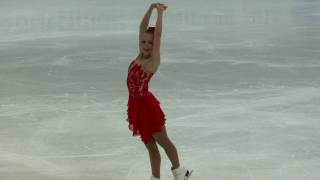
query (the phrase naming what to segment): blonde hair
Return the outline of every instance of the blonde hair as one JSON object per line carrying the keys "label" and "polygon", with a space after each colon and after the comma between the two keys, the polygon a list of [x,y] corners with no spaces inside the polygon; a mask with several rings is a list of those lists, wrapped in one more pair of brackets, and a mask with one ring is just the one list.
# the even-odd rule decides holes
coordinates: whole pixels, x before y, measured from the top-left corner
{"label": "blonde hair", "polygon": [[155,28],[156,27],[148,27],[148,29],[144,32],[150,34],[154,34]]}

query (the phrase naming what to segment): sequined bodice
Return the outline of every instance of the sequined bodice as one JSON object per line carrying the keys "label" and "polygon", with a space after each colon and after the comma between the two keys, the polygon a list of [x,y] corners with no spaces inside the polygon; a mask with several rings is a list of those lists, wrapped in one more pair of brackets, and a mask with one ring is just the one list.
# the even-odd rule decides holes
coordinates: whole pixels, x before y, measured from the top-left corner
{"label": "sequined bodice", "polygon": [[148,88],[148,84],[150,80],[153,75],[153,73],[147,72],[145,72],[141,64],[135,63],[137,62],[132,61],[128,68],[127,85],[129,93],[129,98],[137,98],[145,96],[149,94]]}

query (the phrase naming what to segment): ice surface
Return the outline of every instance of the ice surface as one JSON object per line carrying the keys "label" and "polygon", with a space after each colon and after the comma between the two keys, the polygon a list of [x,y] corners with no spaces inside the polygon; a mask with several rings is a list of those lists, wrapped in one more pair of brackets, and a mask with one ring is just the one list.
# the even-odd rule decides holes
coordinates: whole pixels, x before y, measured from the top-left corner
{"label": "ice surface", "polygon": [[[213,180],[320,180],[320,13],[320,2],[315,0],[294,0],[272,1],[252,0],[239,1],[205,0],[201,1],[181,0],[177,1],[161,1],[169,6],[164,15],[163,36],[161,50],[162,63],[149,85],[149,89],[157,96],[166,115],[168,134],[177,147],[181,164],[195,171],[190,179]],[[126,122],[127,95],[126,78],[128,65],[138,53],[138,25],[150,2],[145,0],[133,1],[98,0],[61,1],[35,0],[27,1],[17,0],[13,1],[3,0],[0,5],[0,179],[9,180],[125,180],[149,180],[151,173],[148,152],[138,137],[132,137]],[[160,148],[162,159],[161,180],[173,179],[170,170],[171,165],[164,150]],[[154,13],[149,25],[155,25],[156,12]]]}

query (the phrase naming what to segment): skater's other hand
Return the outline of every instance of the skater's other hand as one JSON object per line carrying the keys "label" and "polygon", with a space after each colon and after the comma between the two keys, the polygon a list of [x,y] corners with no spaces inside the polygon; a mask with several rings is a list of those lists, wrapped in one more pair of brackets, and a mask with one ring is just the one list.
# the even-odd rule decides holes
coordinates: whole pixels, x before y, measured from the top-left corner
{"label": "skater's other hand", "polygon": [[167,8],[167,6],[161,3],[157,3],[156,6],[158,12],[162,12],[166,10]]}
{"label": "skater's other hand", "polygon": [[157,4],[159,3],[152,3],[150,6],[152,9],[157,7]]}

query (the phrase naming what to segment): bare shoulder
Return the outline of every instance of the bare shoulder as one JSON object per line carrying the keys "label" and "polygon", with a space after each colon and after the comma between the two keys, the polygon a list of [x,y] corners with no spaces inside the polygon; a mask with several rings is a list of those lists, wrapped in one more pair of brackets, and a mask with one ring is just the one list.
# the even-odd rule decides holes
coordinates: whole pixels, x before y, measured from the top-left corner
{"label": "bare shoulder", "polygon": [[153,73],[157,73],[156,72],[160,64],[159,62],[161,62],[153,59],[154,58],[149,58],[151,59],[147,62],[146,61],[145,67],[146,71]]}

